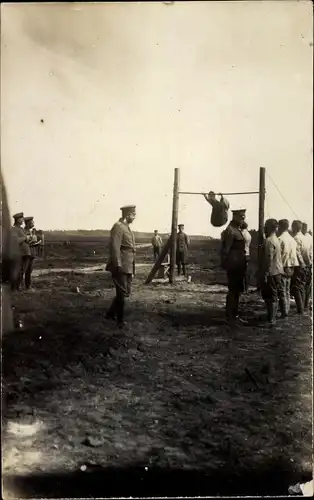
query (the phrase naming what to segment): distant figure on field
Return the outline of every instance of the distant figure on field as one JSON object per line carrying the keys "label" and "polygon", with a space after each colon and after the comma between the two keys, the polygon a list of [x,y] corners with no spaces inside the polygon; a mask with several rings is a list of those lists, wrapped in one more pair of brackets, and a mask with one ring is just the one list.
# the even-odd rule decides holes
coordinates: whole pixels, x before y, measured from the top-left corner
{"label": "distant figure on field", "polygon": [[44,231],[40,229],[39,228],[36,232],[36,235],[38,239],[37,255],[41,258],[44,257],[44,241],[45,237],[44,235]]}
{"label": "distant figure on field", "polygon": [[249,239],[247,233],[249,234],[247,230],[243,228],[246,214],[246,209],[240,209],[238,210],[232,210],[233,218],[227,227],[222,233],[221,250],[221,261],[222,267],[227,271],[228,287],[228,291],[226,303],[226,314],[228,322],[233,326],[237,321],[241,321],[238,314],[240,296],[246,290],[246,277],[248,256],[246,253]]}
{"label": "distant figure on field", "polygon": [[22,283],[26,263],[31,254],[29,244],[30,238],[25,232],[22,226],[24,222],[24,216],[23,212],[13,215],[14,223],[11,232],[12,241],[16,241],[18,246],[18,252],[12,262],[11,273],[11,289],[14,291],[18,291]]}
{"label": "distant figure on field", "polygon": [[25,225],[24,231],[29,238],[30,255],[24,256],[23,260],[24,260],[23,270],[25,278],[25,289],[31,289],[32,279],[32,274],[34,266],[34,262],[37,255],[37,250],[39,243],[36,233],[35,225],[33,216],[24,217]]}
{"label": "distant figure on field", "polygon": [[285,297],[282,285],[282,276],[284,273],[281,252],[281,244],[276,234],[278,227],[278,222],[274,219],[268,219],[265,223],[264,231],[266,238],[263,249],[262,272],[264,278],[262,286],[262,297],[265,301],[267,312],[267,320],[272,327],[276,322],[276,317],[279,303],[281,314],[283,318],[286,317]]}
{"label": "distant figure on field", "polygon": [[181,270],[182,268],[182,273],[185,277],[186,275],[186,270],[187,256],[189,245],[190,243],[189,238],[185,232],[184,231],[184,224],[180,224],[179,226],[178,224],[177,242],[176,257],[176,261],[178,276],[182,275],[181,274]]}
{"label": "distant figure on field", "polygon": [[136,206],[125,206],[121,208],[122,216],[118,222],[114,224],[111,230],[109,248],[110,254],[108,263],[106,269],[111,272],[113,281],[116,289],[116,295],[106,315],[107,319],[117,320],[119,328],[125,326],[124,318],[125,298],[129,297],[131,293],[132,278],[135,274],[135,239],[130,227],[136,216]]}
{"label": "distant figure on field", "polygon": [[305,249],[307,256],[305,259],[306,269],[305,267],[306,273],[305,293],[304,302],[304,309],[308,308],[311,297],[312,287],[312,270],[313,248],[313,239],[308,229],[307,223],[303,222],[302,225],[302,234],[304,235],[305,245]]}
{"label": "distant figure on field", "polygon": [[294,273],[295,266],[298,266],[297,253],[297,245],[295,239],[290,235],[289,230],[289,220],[283,219],[279,220],[278,229],[278,238],[280,243],[281,249],[281,254],[283,269],[283,273],[281,277],[283,293],[282,296],[279,296],[279,301],[284,301],[281,307],[283,310],[282,317],[287,317],[289,313],[290,309],[290,295],[291,279]]}
{"label": "distant figure on field", "polygon": [[151,242],[152,243],[154,259],[156,261],[160,254],[161,249],[162,245],[162,239],[160,235],[158,234],[158,230],[154,230],[154,235]]}
{"label": "distant figure on field", "polygon": [[228,220],[228,212],[230,205],[227,199],[220,193],[220,200],[217,200],[214,192],[210,191],[209,193],[204,195],[205,200],[212,206],[211,220],[211,224],[215,227],[221,227],[226,224],[227,224]]}

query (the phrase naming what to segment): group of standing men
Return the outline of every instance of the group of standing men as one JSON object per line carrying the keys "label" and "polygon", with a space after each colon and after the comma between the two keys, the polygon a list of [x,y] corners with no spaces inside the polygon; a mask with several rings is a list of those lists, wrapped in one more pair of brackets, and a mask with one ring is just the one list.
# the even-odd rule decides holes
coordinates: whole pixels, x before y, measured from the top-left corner
{"label": "group of standing men", "polygon": [[[267,219],[264,229],[265,236],[260,255],[258,278],[258,287],[265,302],[267,313],[267,321],[270,325],[274,325],[276,321],[278,305],[281,313],[281,318],[287,318],[290,310],[290,294],[294,297],[298,314],[303,314],[304,310],[308,308],[311,295],[312,277],[312,235],[308,232],[306,224],[296,220],[292,224],[290,233],[289,223],[286,219],[278,221],[274,219]],[[247,291],[248,287],[247,279],[250,256],[251,237],[246,220],[246,209],[232,211],[233,215],[232,219],[221,235],[221,263],[227,274],[228,284],[228,291],[226,303],[226,313],[228,324],[244,323],[239,316],[239,302],[241,294]],[[106,269],[111,272],[116,291],[116,295],[106,315],[107,319],[116,321],[121,328],[124,324],[124,310],[125,298],[129,296],[131,292],[132,279],[135,274],[135,239],[130,227],[136,216],[136,206],[126,206],[121,208],[122,215],[118,222],[112,227],[109,248],[109,260]],[[179,274],[186,274],[186,258],[190,240],[184,231],[184,225],[180,224],[177,236],[177,249],[176,262]],[[155,261],[161,253],[162,241],[156,229],[152,241]]]}
{"label": "group of standing men", "polygon": [[[184,230],[184,224],[179,224],[178,227],[177,239],[176,250],[176,263],[178,276],[182,275],[186,277],[187,271],[186,267],[187,263],[187,258],[188,250],[190,243],[189,237]],[[160,254],[163,244],[162,239],[158,232],[158,230],[154,230],[154,235],[151,241],[153,252],[155,263]]]}
{"label": "group of standing men", "polygon": [[34,261],[37,256],[42,256],[43,250],[43,232],[35,230],[34,216],[24,217],[24,213],[21,212],[13,215],[14,223],[11,229],[11,262],[10,283],[12,291],[19,291],[24,284],[25,289],[30,290],[32,283],[32,273],[34,265]]}
{"label": "group of standing men", "polygon": [[[308,308],[311,296],[312,278],[312,254],[313,250],[312,235],[308,232],[307,225],[297,220],[293,221],[290,233],[289,228],[289,221],[285,219],[278,221],[274,219],[268,219],[265,223],[264,231],[266,236],[261,250],[258,275],[258,287],[265,302],[267,313],[267,321],[271,326],[276,323],[278,307],[281,313],[281,318],[287,318],[290,310],[290,294],[295,298],[297,313],[302,314]],[[228,285],[228,291],[226,305],[227,320],[231,323],[242,322],[238,313],[240,296],[246,289],[247,266],[249,261],[251,237],[245,223],[246,209],[233,211],[233,218],[221,236],[221,249],[222,267],[227,271]]]}

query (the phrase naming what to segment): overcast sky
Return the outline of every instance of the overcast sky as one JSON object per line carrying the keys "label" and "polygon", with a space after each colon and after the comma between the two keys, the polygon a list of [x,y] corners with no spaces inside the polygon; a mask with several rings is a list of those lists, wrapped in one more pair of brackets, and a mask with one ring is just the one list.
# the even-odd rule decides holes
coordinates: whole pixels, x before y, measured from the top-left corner
{"label": "overcast sky", "polygon": [[[293,219],[297,216],[312,225],[312,72],[312,3],[279,0],[266,2],[176,2],[170,6],[160,3],[1,5],[1,68],[2,72],[1,105],[2,167],[7,185],[11,212],[21,211],[36,218],[36,226],[45,229],[109,229],[118,218],[120,205],[135,203],[139,213],[133,229],[148,231],[158,228],[161,232],[170,230],[174,167],[181,167],[181,190],[198,191],[249,191],[258,189],[259,167],[264,167],[291,206],[295,215],[267,177],[266,216]],[[210,227],[210,208],[201,196],[181,196],[179,221],[185,223],[187,233],[215,236],[222,231]],[[257,228],[258,196],[230,197],[232,208],[247,208],[250,228]]]}

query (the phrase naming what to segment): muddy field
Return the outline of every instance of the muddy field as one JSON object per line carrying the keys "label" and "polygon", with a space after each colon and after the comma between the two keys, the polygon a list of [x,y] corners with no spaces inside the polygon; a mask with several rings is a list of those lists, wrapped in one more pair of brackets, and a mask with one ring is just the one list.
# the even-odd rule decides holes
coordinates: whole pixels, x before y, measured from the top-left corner
{"label": "muddy field", "polygon": [[189,268],[191,283],[180,281],[174,286],[159,282],[142,285],[152,265],[151,249],[142,241],[138,250],[138,264],[133,294],[128,305],[128,329],[122,332],[103,317],[114,293],[110,279],[104,268],[107,242],[77,242],[67,245],[55,242],[47,246],[45,259],[36,262],[33,292],[23,292],[13,297],[14,313],[24,327],[2,340],[3,358],[3,448],[4,497],[52,498],[63,497],[228,495],[287,495],[289,485],[311,479],[312,427],[312,343],[310,314],[297,318],[293,304],[289,321],[279,321],[276,328],[269,329],[259,325],[264,305],[253,289],[242,299],[242,310],[249,324],[232,331],[224,322],[225,278],[219,267],[217,244],[211,240],[192,244]]}

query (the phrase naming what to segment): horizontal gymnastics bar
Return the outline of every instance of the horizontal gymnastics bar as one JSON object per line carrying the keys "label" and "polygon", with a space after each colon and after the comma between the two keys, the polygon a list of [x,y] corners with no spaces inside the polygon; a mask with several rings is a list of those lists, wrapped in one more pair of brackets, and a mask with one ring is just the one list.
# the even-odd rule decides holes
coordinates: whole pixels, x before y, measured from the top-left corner
{"label": "horizontal gymnastics bar", "polygon": [[[237,195],[246,195],[259,194],[259,191],[254,191],[250,192],[244,192],[226,193],[214,193],[215,195],[219,195],[221,194],[226,196]],[[179,194],[186,195],[206,195],[209,193],[197,192],[179,192]]]}

